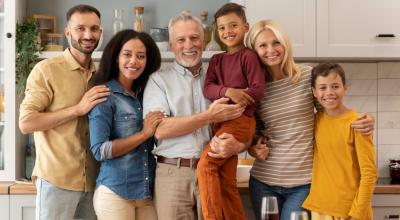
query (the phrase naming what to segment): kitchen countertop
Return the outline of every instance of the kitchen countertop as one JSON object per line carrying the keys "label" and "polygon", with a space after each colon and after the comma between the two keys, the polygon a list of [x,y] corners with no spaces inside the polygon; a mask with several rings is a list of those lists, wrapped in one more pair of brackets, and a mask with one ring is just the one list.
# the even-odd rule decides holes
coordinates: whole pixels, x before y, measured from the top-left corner
{"label": "kitchen countertop", "polygon": [[35,185],[31,182],[27,182],[19,183],[21,182],[16,182],[16,183],[10,186],[9,189],[9,194],[17,195],[18,194],[22,194],[26,195],[27,194],[31,194],[35,195],[36,193],[36,189]]}
{"label": "kitchen countertop", "polygon": [[395,183],[397,184],[392,183],[391,179],[389,178],[378,178],[374,192],[374,194],[400,194],[400,182]]}
{"label": "kitchen countertop", "polygon": [[0,195],[3,194],[9,194],[9,187],[12,185],[16,183],[12,182],[0,182]]}
{"label": "kitchen countertop", "polygon": [[[400,194],[400,182],[395,184],[392,184],[390,178],[379,178],[377,182],[375,187],[374,194]],[[248,194],[248,182],[241,182],[243,183],[238,183],[238,188],[240,193],[244,194]]]}
{"label": "kitchen countertop", "polygon": [[[36,194],[36,190],[34,184],[30,182],[28,183],[24,183],[4,182],[0,182],[0,194],[7,194],[9,191],[9,194]],[[374,194],[400,194],[400,183],[395,184],[391,184],[391,182],[390,178],[379,178],[376,185],[374,192]],[[244,194],[248,194],[248,182],[240,182],[242,183],[238,183],[238,188],[240,193]]]}

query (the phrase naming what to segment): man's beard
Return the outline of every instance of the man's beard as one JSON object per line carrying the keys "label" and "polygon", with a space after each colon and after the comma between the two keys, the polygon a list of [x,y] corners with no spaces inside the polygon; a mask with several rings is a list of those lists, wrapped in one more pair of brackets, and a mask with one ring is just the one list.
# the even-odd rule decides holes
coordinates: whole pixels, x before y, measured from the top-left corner
{"label": "man's beard", "polygon": [[71,46],[82,53],[90,55],[97,47],[99,42],[97,39],[97,41],[94,39],[92,40],[96,41],[96,43],[92,49],[87,49],[83,48],[80,46],[78,41],[76,40],[71,36],[70,40],[71,42]]}

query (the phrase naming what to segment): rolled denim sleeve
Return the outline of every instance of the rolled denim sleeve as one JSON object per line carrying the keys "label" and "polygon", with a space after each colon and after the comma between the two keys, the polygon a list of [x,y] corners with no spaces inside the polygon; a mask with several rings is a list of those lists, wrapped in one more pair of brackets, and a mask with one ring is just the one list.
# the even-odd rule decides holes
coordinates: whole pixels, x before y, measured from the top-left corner
{"label": "rolled denim sleeve", "polygon": [[113,115],[112,106],[109,99],[105,102],[101,103],[97,105],[90,111],[89,116],[90,141],[90,149],[96,160],[101,161],[107,159],[111,159],[109,152],[112,152],[111,136]]}

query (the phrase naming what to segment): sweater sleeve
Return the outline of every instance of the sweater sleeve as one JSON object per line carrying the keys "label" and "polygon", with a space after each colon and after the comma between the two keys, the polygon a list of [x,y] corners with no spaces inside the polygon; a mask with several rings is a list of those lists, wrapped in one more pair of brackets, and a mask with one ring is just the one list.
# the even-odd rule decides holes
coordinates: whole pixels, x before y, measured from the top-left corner
{"label": "sweater sleeve", "polygon": [[375,162],[375,151],[372,139],[372,135],[365,136],[354,130],[355,142],[355,148],[359,165],[361,177],[360,180],[358,191],[352,205],[348,215],[353,217],[357,219],[366,219],[368,212],[365,211],[371,206],[371,202],[372,196],[377,178],[377,174]]}
{"label": "sweater sleeve", "polygon": [[205,80],[204,87],[204,96],[211,100],[215,100],[224,97],[227,87],[224,87],[220,82],[218,77],[217,74],[216,65],[217,67],[218,57],[217,59],[218,53],[217,55],[213,55],[211,59],[210,60]]}
{"label": "sweater sleeve", "polygon": [[243,59],[244,63],[244,69],[248,84],[248,88],[247,92],[256,102],[262,99],[263,95],[264,95],[265,79],[264,71],[262,66],[257,56],[253,51],[249,50],[247,50]]}

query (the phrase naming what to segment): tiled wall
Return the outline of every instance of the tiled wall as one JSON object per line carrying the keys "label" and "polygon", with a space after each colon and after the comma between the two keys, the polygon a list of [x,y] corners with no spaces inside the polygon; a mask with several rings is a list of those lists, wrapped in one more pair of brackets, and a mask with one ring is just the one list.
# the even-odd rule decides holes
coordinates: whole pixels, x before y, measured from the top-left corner
{"label": "tiled wall", "polygon": [[[345,100],[345,105],[359,112],[370,112],[376,119],[375,125],[374,140],[376,148],[377,163],[380,177],[389,177],[389,159],[396,156],[400,157],[400,62],[348,62],[344,63],[339,63],[344,69],[346,73],[347,84],[349,88]],[[239,158],[247,158],[246,153],[242,153]],[[315,66],[317,63],[307,63],[307,65]],[[168,65],[166,62],[162,66]]]}

